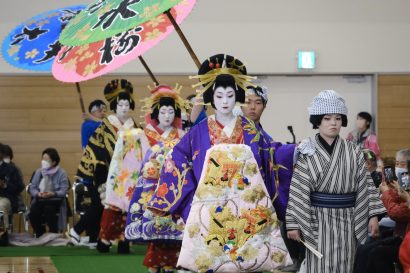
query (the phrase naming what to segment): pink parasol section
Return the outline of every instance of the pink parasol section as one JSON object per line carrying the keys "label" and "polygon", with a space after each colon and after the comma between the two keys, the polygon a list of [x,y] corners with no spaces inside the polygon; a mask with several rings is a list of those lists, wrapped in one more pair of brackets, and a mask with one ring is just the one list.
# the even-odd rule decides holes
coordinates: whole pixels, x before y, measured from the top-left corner
{"label": "pink parasol section", "polygon": [[[53,76],[58,80],[64,82],[81,82],[95,78],[110,72],[133,60],[153,47],[175,30],[175,28],[168,18],[166,14],[162,14],[141,25],[107,39],[89,44],[73,47],[63,46],[55,59],[52,68]],[[196,0],[183,0],[169,11],[174,18],[177,24],[181,24],[194,7]]]}

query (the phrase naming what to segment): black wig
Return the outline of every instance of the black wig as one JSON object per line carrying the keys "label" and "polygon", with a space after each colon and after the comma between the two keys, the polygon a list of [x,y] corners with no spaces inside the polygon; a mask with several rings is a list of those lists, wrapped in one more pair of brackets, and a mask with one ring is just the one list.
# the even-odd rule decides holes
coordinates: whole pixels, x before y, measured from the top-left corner
{"label": "black wig", "polygon": [[[215,108],[213,101],[213,97],[215,89],[219,87],[232,87],[235,91],[236,102],[243,103],[245,102],[245,91],[235,83],[235,80],[233,76],[229,74],[221,74],[216,77],[213,85],[203,92],[203,97],[204,103],[211,103],[212,107]],[[214,69],[221,68],[224,64],[224,67],[237,69],[241,73],[246,76],[246,68],[241,61],[229,55],[217,54],[204,61],[201,66],[198,72],[198,75],[203,75]]]}
{"label": "black wig", "polygon": [[[117,107],[118,101],[122,100],[126,100],[129,101],[130,105],[130,109],[134,110],[135,106],[135,103],[132,97],[133,89],[133,87],[131,83],[124,79],[116,79],[107,84],[104,90],[104,94],[107,100],[110,104],[110,110],[114,111],[115,112]],[[119,91],[120,91],[116,96],[115,93]]]}
{"label": "black wig", "polygon": [[163,106],[172,106],[175,112],[175,118],[181,118],[181,109],[177,107],[176,106],[175,101],[173,98],[169,97],[161,97],[159,100],[158,104],[154,105],[152,110],[151,117],[152,120],[157,120],[155,121],[159,122],[158,117],[160,108]]}
{"label": "black wig", "polygon": [[[322,121],[325,115],[311,115],[309,120],[312,125],[313,125],[313,129],[318,129],[318,128]],[[347,117],[346,115],[342,114],[340,114],[342,119],[342,127],[347,127],[348,122]]]}

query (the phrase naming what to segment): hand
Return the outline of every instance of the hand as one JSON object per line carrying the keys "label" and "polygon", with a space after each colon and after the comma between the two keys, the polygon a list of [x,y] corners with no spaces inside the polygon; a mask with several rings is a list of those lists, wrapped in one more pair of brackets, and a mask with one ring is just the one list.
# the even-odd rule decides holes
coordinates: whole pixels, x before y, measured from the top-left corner
{"label": "hand", "polygon": [[287,237],[290,239],[300,242],[301,238],[300,237],[300,231],[298,230],[289,230],[287,233]]}
{"label": "hand", "polygon": [[410,201],[410,195],[407,191],[401,190],[399,193],[400,198],[403,200],[404,200],[408,202]]}
{"label": "hand", "polygon": [[388,185],[390,186],[396,190],[398,192],[402,191],[401,190],[401,188],[398,182],[398,181],[395,180]]}
{"label": "hand", "polygon": [[379,190],[381,194],[382,192],[382,194],[390,189],[390,187],[385,183],[387,182],[382,182],[379,186]]}
{"label": "hand", "polygon": [[55,193],[53,192],[44,192],[44,198],[50,198],[55,196]]}
{"label": "hand", "polygon": [[369,219],[368,228],[370,234],[372,238],[376,238],[380,236],[379,229],[379,225],[377,216],[375,216]]}
{"label": "hand", "polygon": [[0,180],[0,188],[6,188],[7,186],[7,182],[5,180],[1,179]]}

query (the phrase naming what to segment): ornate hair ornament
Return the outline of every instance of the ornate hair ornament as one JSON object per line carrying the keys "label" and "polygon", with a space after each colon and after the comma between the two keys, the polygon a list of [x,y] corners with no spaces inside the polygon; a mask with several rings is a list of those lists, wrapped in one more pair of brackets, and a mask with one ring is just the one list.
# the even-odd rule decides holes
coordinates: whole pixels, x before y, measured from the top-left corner
{"label": "ornate hair ornament", "polygon": [[[204,93],[211,88],[214,89],[215,82],[217,77],[221,75],[226,74],[231,75],[234,79],[236,88],[240,88],[245,91],[248,86],[257,86],[251,82],[253,80],[257,78],[246,74],[246,68],[244,64],[238,59],[234,57],[225,54],[215,55],[216,56],[223,56],[221,61],[219,57],[217,57],[212,60],[212,57],[208,58],[201,66],[200,71],[205,69],[206,73],[198,73],[198,75],[193,76],[189,76],[190,79],[197,79],[200,81],[191,87],[196,88],[202,85],[204,87],[199,90],[197,88],[197,97],[201,97]],[[227,57],[233,58],[229,62]]]}
{"label": "ornate hair ornament", "polygon": [[118,102],[118,97],[120,93],[124,92],[129,94],[131,100],[133,100],[132,94],[133,92],[133,87],[131,83],[126,80],[122,79],[121,80],[117,79],[116,79],[107,84],[104,91],[104,95],[107,101],[110,103],[117,99]]}
{"label": "ornate hair ornament", "polygon": [[149,91],[150,89],[151,96],[141,100],[143,105],[141,110],[147,114],[151,114],[153,109],[157,107],[159,108],[160,99],[164,97],[168,97],[172,98],[175,102],[175,108],[180,108],[181,112],[185,112],[191,107],[188,101],[184,99],[180,96],[180,92],[183,87],[177,83],[173,89],[171,86],[165,85],[159,85],[154,88],[148,87]]}

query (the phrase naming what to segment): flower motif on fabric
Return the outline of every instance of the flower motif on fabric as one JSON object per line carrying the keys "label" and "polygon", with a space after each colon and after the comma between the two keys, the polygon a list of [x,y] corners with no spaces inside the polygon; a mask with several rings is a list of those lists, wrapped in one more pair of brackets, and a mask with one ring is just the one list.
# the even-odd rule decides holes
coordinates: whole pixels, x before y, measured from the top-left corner
{"label": "flower motif on fabric", "polygon": [[157,189],[157,196],[162,197],[160,198],[165,198],[165,197],[168,193],[169,192],[168,187],[166,183],[163,183],[159,185]]}
{"label": "flower motif on fabric", "polygon": [[164,165],[164,169],[165,173],[172,173],[174,170],[175,166],[175,162],[171,159],[168,157],[165,162]]}
{"label": "flower motif on fabric", "polygon": [[263,186],[258,185],[253,188],[252,188],[245,190],[245,191],[241,198],[245,201],[251,203],[257,203],[258,201],[263,199],[266,195],[262,187]]}
{"label": "flower motif on fabric", "polygon": [[260,138],[260,133],[258,129],[257,129],[252,121],[248,120],[249,122],[243,128],[243,130],[247,132],[250,135],[254,135],[253,140],[252,138],[251,143],[258,142]]}

